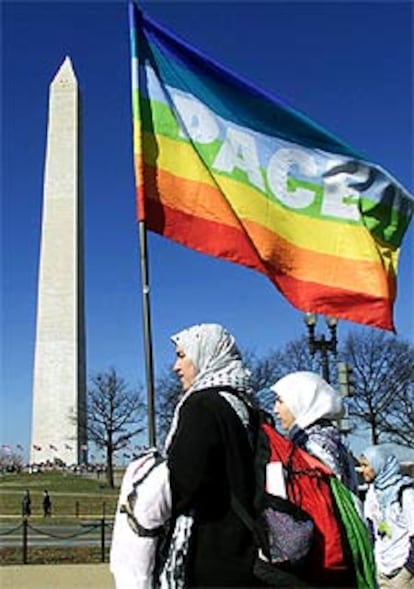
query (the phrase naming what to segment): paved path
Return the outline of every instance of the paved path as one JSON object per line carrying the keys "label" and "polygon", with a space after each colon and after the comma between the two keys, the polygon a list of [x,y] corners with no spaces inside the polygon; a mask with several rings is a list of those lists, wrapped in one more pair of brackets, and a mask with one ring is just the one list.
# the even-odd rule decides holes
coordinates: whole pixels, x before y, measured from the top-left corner
{"label": "paved path", "polygon": [[0,585],[1,589],[114,589],[113,578],[109,570],[109,563],[87,565],[83,564],[57,565],[9,565],[0,567]]}

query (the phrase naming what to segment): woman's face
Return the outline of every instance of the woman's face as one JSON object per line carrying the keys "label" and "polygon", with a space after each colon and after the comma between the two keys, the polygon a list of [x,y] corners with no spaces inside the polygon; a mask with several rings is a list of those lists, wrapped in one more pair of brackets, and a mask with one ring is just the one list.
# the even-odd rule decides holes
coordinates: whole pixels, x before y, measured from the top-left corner
{"label": "woman's face", "polygon": [[361,457],[359,461],[359,470],[365,482],[369,483],[373,482],[376,476],[376,474],[374,470],[371,466],[368,461],[365,457]]}
{"label": "woman's face", "polygon": [[276,396],[275,406],[274,407],[274,411],[277,417],[278,418],[283,429],[288,430],[291,428],[295,421],[295,417],[287,406],[280,397]]}
{"label": "woman's face", "polygon": [[197,370],[194,364],[191,359],[187,357],[183,349],[179,345],[176,348],[176,359],[175,363],[173,367],[173,371],[177,374],[181,382],[182,388],[184,392],[188,390],[192,385],[197,374]]}

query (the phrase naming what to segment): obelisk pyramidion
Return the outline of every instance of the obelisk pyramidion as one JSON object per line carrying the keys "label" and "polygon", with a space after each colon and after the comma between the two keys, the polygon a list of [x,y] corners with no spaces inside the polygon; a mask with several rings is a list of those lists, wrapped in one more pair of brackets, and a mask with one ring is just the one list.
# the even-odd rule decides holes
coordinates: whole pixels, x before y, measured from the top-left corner
{"label": "obelisk pyramidion", "polygon": [[47,140],[44,179],[43,210],[38,287],[37,315],[33,386],[32,434],[30,458],[31,463],[54,462],[57,457],[68,465],[86,461],[86,391],[84,313],[83,246],[83,207],[81,191],[80,146],[80,96],[77,82],[70,58],[66,57],[50,86]]}

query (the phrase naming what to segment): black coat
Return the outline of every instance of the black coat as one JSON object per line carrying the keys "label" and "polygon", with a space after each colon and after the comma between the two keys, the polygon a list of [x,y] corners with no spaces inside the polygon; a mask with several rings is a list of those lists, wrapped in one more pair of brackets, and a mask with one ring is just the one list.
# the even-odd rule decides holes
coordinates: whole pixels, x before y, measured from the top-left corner
{"label": "black coat", "polygon": [[173,521],[178,515],[193,512],[194,522],[187,568],[188,584],[192,587],[244,587],[257,585],[252,575],[253,560],[255,552],[252,535],[233,510],[230,503],[232,493],[252,513],[254,486],[253,456],[247,433],[241,421],[229,403],[213,388],[193,393],[181,407],[178,426],[168,452],[172,498],[172,511]]}

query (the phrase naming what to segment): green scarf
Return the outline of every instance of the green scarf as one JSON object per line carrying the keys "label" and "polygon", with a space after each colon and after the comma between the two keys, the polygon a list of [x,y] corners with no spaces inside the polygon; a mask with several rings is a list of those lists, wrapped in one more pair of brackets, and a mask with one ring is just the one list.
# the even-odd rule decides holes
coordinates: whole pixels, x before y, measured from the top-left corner
{"label": "green scarf", "polygon": [[376,585],[375,576],[375,563],[372,544],[370,539],[368,530],[359,515],[355,506],[352,494],[348,488],[335,477],[330,477],[330,487],[351,549],[358,589],[375,589]]}

